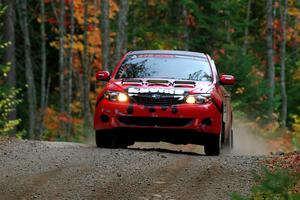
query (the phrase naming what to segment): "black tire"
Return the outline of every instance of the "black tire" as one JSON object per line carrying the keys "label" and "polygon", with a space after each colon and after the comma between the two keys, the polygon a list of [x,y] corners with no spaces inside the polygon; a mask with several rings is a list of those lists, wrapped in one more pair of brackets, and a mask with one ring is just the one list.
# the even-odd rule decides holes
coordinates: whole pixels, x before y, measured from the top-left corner
{"label": "black tire", "polygon": [[109,137],[107,134],[103,134],[96,131],[95,136],[96,136],[95,138],[97,147],[100,148],[111,148],[113,143],[112,138],[113,137]]}
{"label": "black tire", "polygon": [[223,145],[225,142],[225,124],[222,120],[222,133],[221,131],[222,137],[222,141],[221,141]]}
{"label": "black tire", "polygon": [[108,132],[96,131],[95,135],[96,143],[96,144],[98,148],[126,148],[128,146],[128,142],[125,140],[121,138],[116,137],[114,134]]}
{"label": "black tire", "polygon": [[206,155],[209,156],[218,156],[220,154],[221,144],[221,137],[223,136],[219,135],[219,136],[212,135],[207,142],[208,143],[204,145],[204,150]]}

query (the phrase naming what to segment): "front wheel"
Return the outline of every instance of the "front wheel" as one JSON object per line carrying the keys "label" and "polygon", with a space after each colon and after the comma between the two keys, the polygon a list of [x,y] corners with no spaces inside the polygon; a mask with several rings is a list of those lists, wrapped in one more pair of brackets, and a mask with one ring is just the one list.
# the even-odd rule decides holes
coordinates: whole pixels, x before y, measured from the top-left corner
{"label": "front wheel", "polygon": [[126,148],[128,144],[128,142],[121,138],[116,137],[115,135],[106,131],[105,132],[101,131],[96,131],[95,136],[96,144],[98,148]]}
{"label": "front wheel", "polygon": [[221,135],[212,135],[207,142],[208,143],[204,145],[204,150],[206,155],[209,156],[218,156],[220,154],[221,144]]}

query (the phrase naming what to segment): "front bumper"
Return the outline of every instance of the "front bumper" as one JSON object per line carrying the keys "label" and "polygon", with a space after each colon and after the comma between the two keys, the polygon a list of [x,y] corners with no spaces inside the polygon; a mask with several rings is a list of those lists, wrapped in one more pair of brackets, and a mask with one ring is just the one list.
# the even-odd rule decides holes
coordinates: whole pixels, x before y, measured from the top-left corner
{"label": "front bumper", "polygon": [[95,130],[102,130],[135,129],[165,130],[163,129],[182,130],[187,130],[198,133],[205,133],[218,135],[221,132],[222,116],[220,112],[212,102],[205,104],[186,104],[186,103],[169,106],[146,106],[128,102],[124,103],[117,102],[113,102],[104,98],[97,104],[94,117],[94,126]]}

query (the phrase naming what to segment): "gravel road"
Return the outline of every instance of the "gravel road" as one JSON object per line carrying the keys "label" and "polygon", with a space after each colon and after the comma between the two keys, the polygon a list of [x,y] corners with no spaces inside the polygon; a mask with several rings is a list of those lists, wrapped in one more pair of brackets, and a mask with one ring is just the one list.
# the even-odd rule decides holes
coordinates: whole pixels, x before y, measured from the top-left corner
{"label": "gravel road", "polygon": [[[244,194],[248,193],[253,182],[251,172],[260,169],[260,160],[265,159],[265,156],[247,156],[224,154],[217,157],[210,157],[199,154],[197,148],[188,145],[176,147],[172,150],[168,150],[163,146],[164,150],[153,150],[148,143],[148,149],[140,149],[139,144],[129,149],[98,149],[94,145],[58,142],[23,141],[14,139],[0,141],[0,199],[10,200],[21,199],[105,199],[112,200],[126,199],[131,200],[164,199],[168,200],[219,199],[229,199],[228,193],[234,191]],[[178,152],[176,148],[186,152]]]}

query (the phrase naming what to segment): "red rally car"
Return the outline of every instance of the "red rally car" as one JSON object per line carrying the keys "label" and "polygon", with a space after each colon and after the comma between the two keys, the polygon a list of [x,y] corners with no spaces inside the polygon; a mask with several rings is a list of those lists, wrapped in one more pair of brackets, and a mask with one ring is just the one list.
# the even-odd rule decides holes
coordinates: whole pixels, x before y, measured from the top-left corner
{"label": "red rally car", "polygon": [[230,103],[230,94],[224,89],[223,85],[233,85],[236,79],[230,75],[218,75],[214,62],[207,54],[185,51],[148,50],[146,51],[135,51],[127,53],[121,60],[111,75],[106,71],[100,71],[96,73],[97,80],[106,81],[108,82],[98,97],[97,100],[94,118],[94,127],[96,131],[96,143],[98,147],[111,148],[127,147],[137,141],[163,141],[178,144],[197,144],[204,145],[205,155],[219,155],[222,144],[230,148],[233,142],[232,123],[232,111]]}

